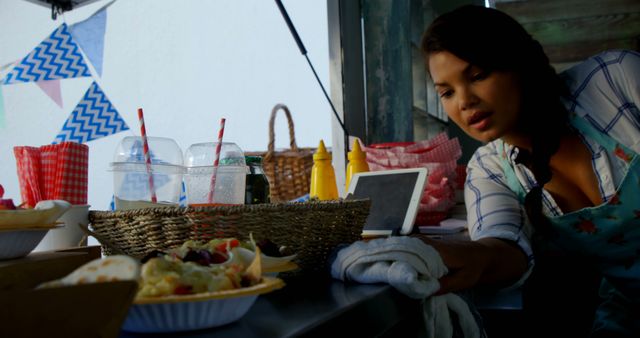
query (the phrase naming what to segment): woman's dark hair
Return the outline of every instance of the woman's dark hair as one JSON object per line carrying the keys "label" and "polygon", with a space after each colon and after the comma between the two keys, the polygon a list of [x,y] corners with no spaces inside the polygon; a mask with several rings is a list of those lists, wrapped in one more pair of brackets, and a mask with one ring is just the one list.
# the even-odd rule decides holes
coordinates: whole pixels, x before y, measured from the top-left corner
{"label": "woman's dark hair", "polygon": [[561,95],[567,94],[565,85],[551,66],[542,46],[513,18],[499,10],[471,5],[467,5],[442,15],[433,21],[423,37],[421,46],[427,62],[430,54],[443,51],[447,51],[468,62],[486,71],[507,71],[517,73],[522,91],[522,101],[521,114],[518,123],[531,131],[531,151],[528,155],[524,149],[520,149],[524,162],[530,168],[539,184],[529,191],[525,198],[525,209],[530,220],[537,229],[544,233],[550,230],[549,220],[542,214],[542,187],[550,180],[552,175],[549,163],[551,156],[557,151],[562,134],[566,131],[568,114],[560,100]]}

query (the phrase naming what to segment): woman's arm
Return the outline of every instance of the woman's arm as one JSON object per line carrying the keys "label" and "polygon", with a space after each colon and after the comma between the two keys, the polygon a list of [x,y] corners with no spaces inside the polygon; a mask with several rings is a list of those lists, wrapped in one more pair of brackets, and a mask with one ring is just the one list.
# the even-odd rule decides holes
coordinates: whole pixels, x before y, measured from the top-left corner
{"label": "woman's arm", "polygon": [[507,183],[501,162],[503,149],[493,142],[478,149],[468,164],[467,179],[465,185],[465,202],[467,210],[469,233],[472,241],[424,240],[439,252],[450,273],[441,279],[442,292],[456,291],[479,285],[491,285],[497,287],[506,287],[525,279],[533,264],[533,257],[529,239],[529,233],[525,224],[526,216],[515,192],[511,191]]}
{"label": "woman's arm", "polygon": [[436,240],[427,238],[423,240],[435,248],[440,254],[445,264],[449,268],[449,273],[440,279],[441,288],[439,294],[467,289],[479,285],[489,285],[497,287],[505,287],[513,284],[519,280],[528,269],[527,257],[520,247],[511,241],[495,238],[483,238],[476,241],[464,241]]}

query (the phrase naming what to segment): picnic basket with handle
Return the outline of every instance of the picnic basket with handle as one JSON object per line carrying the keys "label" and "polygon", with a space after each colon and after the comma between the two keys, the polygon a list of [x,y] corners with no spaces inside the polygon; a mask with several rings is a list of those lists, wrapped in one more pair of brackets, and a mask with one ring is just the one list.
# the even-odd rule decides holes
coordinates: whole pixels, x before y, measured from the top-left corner
{"label": "picnic basket with handle", "polygon": [[[266,152],[247,152],[246,155],[255,155],[263,157],[263,168],[269,181],[271,198],[271,202],[284,202],[292,200],[309,193],[311,172],[313,165],[313,158],[314,148],[299,148],[296,143],[294,125],[289,108],[285,105],[279,103],[274,106],[271,112],[269,123],[269,140],[268,147]],[[279,110],[284,111],[288,124],[290,143],[290,150],[275,151],[275,138],[274,125],[276,116]]]}

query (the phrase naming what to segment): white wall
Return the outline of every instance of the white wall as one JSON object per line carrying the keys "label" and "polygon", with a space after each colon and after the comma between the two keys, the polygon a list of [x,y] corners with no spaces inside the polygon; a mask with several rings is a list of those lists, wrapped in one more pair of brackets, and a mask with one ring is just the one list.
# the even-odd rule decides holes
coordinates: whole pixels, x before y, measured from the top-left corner
{"label": "white wall", "polygon": [[[87,143],[90,147],[89,203],[92,210],[107,210],[112,193],[112,179],[108,166],[118,142],[123,137],[140,133],[135,110],[143,106],[148,135],[174,138],[184,151],[191,143],[215,141],[220,117],[226,117],[225,141],[234,141],[245,150],[266,150],[268,139],[268,118],[273,105],[280,102],[287,104],[292,111],[299,146],[316,147],[320,139],[331,145],[331,110],[304,58],[299,52],[273,0],[195,0],[183,1],[161,0],[118,0],[108,9],[104,53],[103,74],[97,81],[132,130]],[[51,142],[91,82],[90,78],[62,80],[63,109],[61,109],[33,83],[6,85],[2,88],[5,106],[5,128],[0,130],[0,182],[6,190],[5,197],[21,200],[12,148],[18,145],[40,146]],[[0,0],[0,66],[21,59],[65,20],[70,25],[84,19],[109,1],[99,1],[67,13],[52,22],[50,9],[22,0]],[[303,1],[283,0],[285,5],[305,44],[311,60],[324,84],[328,86],[328,56],[326,0]],[[283,115],[276,123],[276,147],[285,149],[289,143],[285,120]]]}

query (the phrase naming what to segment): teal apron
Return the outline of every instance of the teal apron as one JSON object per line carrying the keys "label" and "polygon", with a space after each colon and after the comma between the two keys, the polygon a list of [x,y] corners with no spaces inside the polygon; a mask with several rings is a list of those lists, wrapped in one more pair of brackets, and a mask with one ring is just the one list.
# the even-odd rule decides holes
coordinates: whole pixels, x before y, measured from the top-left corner
{"label": "teal apron", "polygon": [[[550,235],[544,238],[552,247],[561,248],[564,252],[580,256],[593,262],[604,277],[600,289],[600,295],[603,300],[597,311],[592,334],[619,334],[640,337],[640,156],[627,147],[598,131],[584,119],[574,116],[571,124],[585,135],[593,139],[629,164],[628,170],[616,191],[615,195],[606,202],[598,206],[585,208],[559,216],[549,218],[553,229]],[[522,205],[526,194],[503,150],[502,163],[506,179],[511,190],[517,193]]]}

